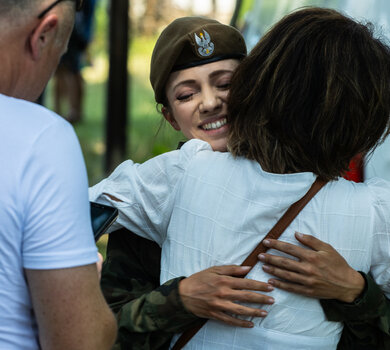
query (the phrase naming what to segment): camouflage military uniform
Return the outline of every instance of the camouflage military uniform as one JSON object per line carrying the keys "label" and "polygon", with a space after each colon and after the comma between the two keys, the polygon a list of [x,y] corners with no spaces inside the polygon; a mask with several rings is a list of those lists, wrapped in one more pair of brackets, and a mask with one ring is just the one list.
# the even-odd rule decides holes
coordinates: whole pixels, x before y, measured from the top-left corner
{"label": "camouflage military uniform", "polygon": [[[114,349],[122,350],[129,349],[168,349],[171,338],[174,333],[178,333],[196,324],[198,319],[183,308],[178,292],[178,284],[182,278],[177,278],[167,282],[161,286],[159,282],[161,249],[153,242],[139,237],[124,229],[110,234],[107,252],[107,258],[103,266],[101,285],[107,301],[117,316],[119,330],[117,343]],[[351,305],[333,300],[322,300],[321,303],[329,320],[346,322],[338,348],[348,350],[390,349],[390,302],[384,296],[381,290],[369,276],[364,275],[366,282],[366,288],[361,298]]]}
{"label": "camouflage military uniform", "polygon": [[151,349],[168,349],[173,333],[178,333],[197,324],[200,319],[185,310],[178,293],[178,284],[182,278],[177,278],[167,282],[161,286],[159,282],[161,248],[155,243],[137,236],[124,229],[110,233],[107,250],[107,256],[103,266],[101,284],[105,298],[116,315],[118,323],[118,339],[114,349],[140,349],[144,350]]}
{"label": "camouflage military uniform", "polygon": [[390,349],[390,301],[384,295],[378,286],[370,276],[362,273],[366,281],[366,287],[361,296],[355,302],[350,304],[339,302],[335,300],[321,300],[321,304],[323,308],[328,320],[344,322],[344,327],[342,335],[338,345],[338,349],[364,350],[385,349]]}

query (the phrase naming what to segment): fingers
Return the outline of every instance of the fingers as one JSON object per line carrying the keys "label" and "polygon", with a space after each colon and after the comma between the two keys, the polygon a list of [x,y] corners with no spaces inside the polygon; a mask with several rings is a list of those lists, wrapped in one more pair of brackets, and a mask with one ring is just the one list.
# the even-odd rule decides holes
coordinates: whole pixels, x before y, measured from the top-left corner
{"label": "fingers", "polygon": [[249,307],[231,302],[226,302],[221,310],[222,311],[232,314],[236,315],[254,317],[264,317],[268,314],[267,313],[266,311],[261,309]]}
{"label": "fingers", "polygon": [[311,297],[315,297],[319,295],[318,293],[323,293],[319,290],[319,286],[317,284],[317,280],[310,275],[308,275],[286,270],[276,267],[268,265],[263,265],[263,270],[268,273],[280,279],[270,279],[268,282],[275,287],[281,289],[291,292]]}
{"label": "fingers", "polygon": [[273,290],[273,288],[270,284],[263,282],[255,280],[249,279],[243,279],[232,277],[228,277],[227,280],[227,284],[228,284],[230,288],[237,290],[248,290],[264,292],[269,292]]}
{"label": "fingers", "polygon": [[311,297],[315,297],[313,289],[303,285],[292,283],[286,282],[288,281],[283,281],[274,279],[270,279],[269,282],[277,288],[290,292]]}
{"label": "fingers", "polygon": [[213,267],[207,270],[212,273],[216,273],[220,276],[214,277],[214,283],[219,286],[226,287],[237,290],[248,290],[265,292],[269,292],[273,290],[273,288],[270,284],[256,280],[239,278],[233,276],[241,276],[245,275],[250,271],[251,267],[247,267],[234,265],[228,265],[226,266],[219,266]]}
{"label": "fingers", "polygon": [[229,325],[234,326],[246,328],[251,328],[255,325],[252,322],[236,318],[233,317],[223,312],[216,312],[211,315],[210,314],[210,318],[216,320],[221,321]]}
{"label": "fingers", "polygon": [[324,251],[328,250],[329,246],[328,244],[322,241],[311,235],[308,235],[297,232],[295,232],[295,236],[298,241],[304,245],[316,251],[324,250]]}
{"label": "fingers", "polygon": [[[302,274],[291,271],[286,270],[273,266],[267,265],[263,265],[262,267],[264,271],[272,275],[281,279],[287,280],[290,282],[297,283],[303,285],[310,283],[309,278]],[[275,284],[272,285],[276,286]]]}
{"label": "fingers", "polygon": [[[267,239],[263,241],[263,242],[266,247],[278,250],[285,253],[303,260],[307,254],[309,250],[290,243],[285,242],[278,240],[271,239]],[[328,244],[322,241],[311,235],[307,235],[297,232],[296,231],[295,236],[298,241],[307,247],[315,251],[329,251],[333,248]]]}
{"label": "fingers", "polygon": [[260,304],[270,304],[274,303],[274,299],[258,292],[268,292],[274,290],[270,284],[258,281],[232,276],[245,274],[251,269],[243,267],[230,265],[231,266],[224,266],[212,267],[194,274],[180,281],[179,286],[179,293],[184,306],[187,310],[200,317],[217,319],[230,324],[242,327],[251,327],[252,323],[242,320],[238,320],[234,317],[222,313],[226,313],[253,317],[263,317],[267,314],[262,310],[238,304],[237,302]]}
{"label": "fingers", "polygon": [[[272,297],[258,293],[254,292],[246,291],[231,291],[226,297],[227,300],[244,302],[248,303],[263,304],[273,304],[275,300]],[[273,289],[272,285],[271,288]]]}
{"label": "fingers", "polygon": [[253,323],[249,321],[243,320],[230,315],[230,314],[249,317],[263,317],[267,316],[267,312],[265,310],[248,307],[232,302],[225,302],[219,307],[220,311],[211,312],[209,318],[210,318],[224,322],[230,325],[242,327],[249,328],[253,327]]}
{"label": "fingers", "polygon": [[209,269],[212,271],[220,275],[237,276],[245,276],[251,269],[251,267],[249,266],[228,265],[227,265],[223,265],[225,266],[215,266]]}
{"label": "fingers", "polygon": [[296,232],[295,236],[298,241],[307,247],[312,249],[303,248],[294,244],[289,243],[278,240],[271,239],[267,239],[262,242],[266,247],[274,249],[295,257],[301,260],[306,260],[310,255],[312,251],[330,251],[334,250],[330,245],[322,241],[311,235],[306,235]]}
{"label": "fingers", "polygon": [[306,269],[305,268],[306,266],[302,262],[293,260],[288,258],[274,255],[270,254],[263,253],[258,256],[258,257],[261,262],[278,267],[285,270],[298,272],[301,273],[307,273]]}
{"label": "fingers", "polygon": [[278,240],[271,239],[267,239],[263,241],[263,243],[266,247],[278,250],[287,254],[295,257],[299,259],[303,259],[307,253],[308,249],[300,247],[296,245]]}

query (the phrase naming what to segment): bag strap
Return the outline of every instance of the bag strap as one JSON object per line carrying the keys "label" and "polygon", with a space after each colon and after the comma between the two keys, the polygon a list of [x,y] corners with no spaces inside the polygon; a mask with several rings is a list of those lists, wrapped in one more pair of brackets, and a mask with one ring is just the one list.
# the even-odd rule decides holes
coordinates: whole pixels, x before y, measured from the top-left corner
{"label": "bag strap", "polygon": [[[296,217],[299,213],[306,205],[320,190],[327,182],[318,178],[317,178],[308,191],[301,199],[291,205],[285,213],[268,233],[244,261],[240,266],[249,266],[253,267],[258,261],[258,254],[266,252],[267,248],[263,244],[263,239],[278,239],[285,230]],[[202,319],[200,323],[196,326],[183,332],[171,350],[181,350],[203,326],[207,321],[207,319]]]}

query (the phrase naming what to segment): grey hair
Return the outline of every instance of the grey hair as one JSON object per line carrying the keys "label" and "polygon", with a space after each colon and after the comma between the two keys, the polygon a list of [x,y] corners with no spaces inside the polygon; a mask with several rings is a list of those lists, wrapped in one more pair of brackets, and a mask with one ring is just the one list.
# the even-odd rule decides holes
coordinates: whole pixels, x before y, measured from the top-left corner
{"label": "grey hair", "polygon": [[[13,14],[18,15],[20,15],[24,13],[31,13],[31,10],[35,9],[39,12],[39,5],[40,5],[46,1],[38,0],[0,0],[0,17],[11,16],[11,18]],[[49,2],[48,5],[50,4]]]}
{"label": "grey hair", "polygon": [[4,30],[8,28],[14,26],[11,24],[19,24],[28,15],[29,15],[36,7],[38,11],[38,5],[43,2],[40,0],[0,0],[0,27]]}
{"label": "grey hair", "polygon": [[0,13],[1,15],[8,14],[11,12],[16,11],[25,11],[32,8],[32,6],[39,2],[38,0],[0,0]]}
{"label": "grey hair", "polygon": [[[38,0],[0,0],[0,26],[1,30],[12,30],[11,27],[17,26],[23,23],[25,17],[28,16],[30,17],[32,12],[36,12],[37,14],[44,8],[44,4],[50,5],[50,1]],[[68,2],[71,4],[74,2],[70,1]],[[65,0],[64,3],[68,3]]]}

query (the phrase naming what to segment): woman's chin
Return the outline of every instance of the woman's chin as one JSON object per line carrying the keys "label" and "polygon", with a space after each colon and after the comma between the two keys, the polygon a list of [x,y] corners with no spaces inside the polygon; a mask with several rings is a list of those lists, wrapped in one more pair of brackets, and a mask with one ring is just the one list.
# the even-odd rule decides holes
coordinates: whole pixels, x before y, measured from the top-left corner
{"label": "woman's chin", "polygon": [[213,151],[226,152],[227,150],[227,139],[225,138],[223,138],[219,140],[211,140],[207,142],[212,146]]}

